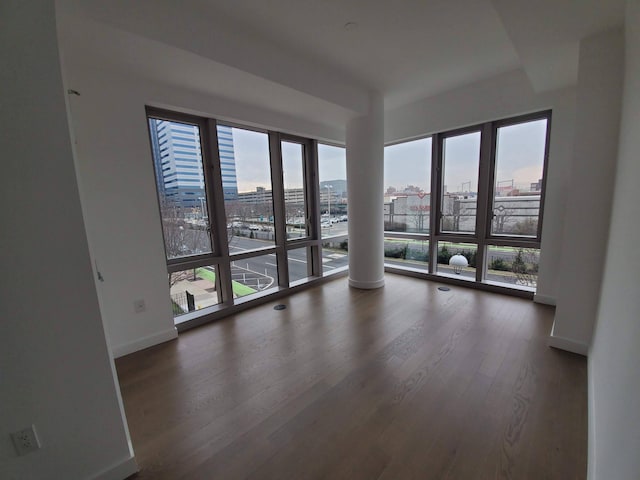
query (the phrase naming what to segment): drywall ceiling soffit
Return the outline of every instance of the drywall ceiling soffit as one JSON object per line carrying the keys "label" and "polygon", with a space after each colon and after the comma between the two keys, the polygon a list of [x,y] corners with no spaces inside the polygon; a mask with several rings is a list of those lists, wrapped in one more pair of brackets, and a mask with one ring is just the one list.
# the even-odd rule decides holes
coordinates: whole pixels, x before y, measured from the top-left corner
{"label": "drywall ceiling soffit", "polygon": [[[521,67],[519,59],[498,16],[489,0],[399,0],[392,2],[385,0],[271,0],[265,3],[252,0],[185,0],[187,4],[213,15],[220,14],[251,31],[261,38],[267,38],[277,44],[296,48],[303,56],[307,55],[348,74],[371,89],[381,92],[385,98],[385,107],[389,109]],[[349,21],[358,24],[353,28],[344,28]]]}
{"label": "drywall ceiling soffit", "polygon": [[194,2],[187,1],[177,2],[169,0],[108,0],[56,0],[57,16],[74,16],[92,20],[158,43],[193,54],[207,60],[215,62],[317,98],[359,114],[367,112],[369,104],[369,89],[352,78],[348,74],[320,61],[316,58],[300,54],[293,48],[284,47],[273,42],[268,38],[258,36],[244,25],[230,20],[221,12],[203,10]]}
{"label": "drywall ceiling soffit", "polygon": [[577,82],[579,46],[581,40],[593,34],[620,26],[624,19],[624,0],[491,0],[520,58],[535,91],[542,92],[573,85]]}
{"label": "drywall ceiling soffit", "polygon": [[[314,124],[327,126],[335,129],[336,125],[343,125],[355,115],[352,111],[316,97],[194,54],[81,16],[58,13],[57,18],[59,37],[65,68],[88,67],[102,71],[111,71],[117,74],[149,81],[153,84],[166,85],[180,91],[187,91],[203,94],[213,99],[220,99],[217,103],[227,105],[222,99],[233,102],[246,112],[252,110],[259,113],[260,118],[275,118],[281,115],[308,121],[309,129],[299,132],[314,136],[316,131],[325,129],[312,128]],[[274,123],[262,122],[264,126],[275,127]],[[270,111],[277,115],[268,115]],[[212,114],[218,112],[201,112]]]}

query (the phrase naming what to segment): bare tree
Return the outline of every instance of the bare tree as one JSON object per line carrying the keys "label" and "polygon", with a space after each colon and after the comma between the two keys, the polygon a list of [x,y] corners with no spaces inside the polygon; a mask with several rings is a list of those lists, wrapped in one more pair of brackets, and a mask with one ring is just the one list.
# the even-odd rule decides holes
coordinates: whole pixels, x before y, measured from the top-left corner
{"label": "bare tree", "polygon": [[538,270],[539,264],[539,254],[538,250],[526,248],[520,248],[517,253],[512,263],[511,269],[516,278],[516,284],[533,287],[537,285]]}
{"label": "bare tree", "polygon": [[503,206],[499,206],[494,210],[493,215],[493,233],[499,234],[504,233],[511,233],[506,228],[509,222],[511,221],[514,211],[511,209],[504,208]]}

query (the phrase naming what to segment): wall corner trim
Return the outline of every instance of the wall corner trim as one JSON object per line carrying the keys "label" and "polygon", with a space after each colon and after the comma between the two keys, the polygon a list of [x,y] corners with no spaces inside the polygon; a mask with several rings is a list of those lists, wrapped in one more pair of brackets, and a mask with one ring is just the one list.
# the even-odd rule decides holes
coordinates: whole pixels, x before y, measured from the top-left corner
{"label": "wall corner trim", "polygon": [[177,330],[175,326],[171,328],[130,342],[112,347],[112,350],[114,358],[118,358],[131,353],[153,346],[175,339],[178,335]]}
{"label": "wall corner trim", "polygon": [[91,480],[122,480],[130,476],[139,471],[139,468],[134,456],[130,456],[114,465],[91,477]]}
{"label": "wall corner trim", "polygon": [[532,300],[536,303],[548,305],[552,306],[556,306],[556,298],[548,295],[544,295],[534,294],[534,299]]}
{"label": "wall corner trim", "polygon": [[589,347],[587,344],[577,341],[563,337],[556,336],[550,335],[548,339],[548,346],[559,349],[585,356],[589,355],[588,354]]}

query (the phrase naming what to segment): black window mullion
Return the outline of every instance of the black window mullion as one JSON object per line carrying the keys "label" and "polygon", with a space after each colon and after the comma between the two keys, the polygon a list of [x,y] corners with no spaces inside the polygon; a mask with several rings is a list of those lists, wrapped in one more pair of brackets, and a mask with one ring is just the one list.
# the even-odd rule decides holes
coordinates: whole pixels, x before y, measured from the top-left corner
{"label": "black window mullion", "polygon": [[490,172],[494,171],[494,157],[493,153],[494,135],[494,129],[491,123],[485,123],[482,128],[480,153],[477,208],[476,209],[476,236],[477,241],[476,264],[476,281],[481,283],[484,279],[484,266],[486,262],[486,245],[485,241],[490,231],[489,219],[491,215],[491,205],[492,197],[491,180],[492,176]]}
{"label": "black window mullion", "polygon": [[269,145],[272,187],[272,196],[275,226],[276,258],[278,281],[278,285],[285,288],[289,288],[288,263],[288,257],[286,247],[287,237],[286,230],[285,200],[282,162],[281,135],[277,132],[269,132]]}
{"label": "black window mullion", "polygon": [[221,259],[218,265],[218,274],[215,283],[221,286],[218,290],[220,303],[229,305],[233,304],[232,278],[229,257],[229,249],[222,177],[220,163],[217,129],[217,122],[213,119],[207,119],[206,124],[206,133],[207,159],[205,180],[206,178],[208,183],[208,190],[207,201],[209,212],[212,235],[215,239]]}

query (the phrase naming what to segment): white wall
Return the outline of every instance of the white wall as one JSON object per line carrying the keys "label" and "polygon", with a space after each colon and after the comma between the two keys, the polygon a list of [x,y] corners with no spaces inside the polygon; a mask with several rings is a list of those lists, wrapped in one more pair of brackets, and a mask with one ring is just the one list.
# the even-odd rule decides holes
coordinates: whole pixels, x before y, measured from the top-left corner
{"label": "white wall", "polygon": [[640,234],[640,206],[637,193],[640,168],[640,1],[632,0],[627,3],[626,28],[626,69],[624,82],[623,105],[617,174],[615,180],[612,216],[599,310],[592,344],[589,354],[589,476],[590,480],[629,479],[640,479],[640,367],[640,263],[640,250],[637,245]]}
{"label": "white wall", "polygon": [[[73,160],[57,48],[53,1],[32,1],[6,0],[0,6],[0,90],[2,94],[0,114],[0,149],[2,153],[3,185],[0,191],[2,234],[0,238],[0,269],[2,273],[0,313],[0,478],[5,479],[45,479],[124,478],[136,469],[128,436],[112,362],[109,355],[94,285]],[[8,433],[35,424],[42,444],[41,450],[17,458]]]}
{"label": "white wall", "polygon": [[[64,59],[66,87],[79,91],[81,96],[70,96],[72,121],[75,138],[82,197],[91,252],[105,281],[96,283],[100,300],[101,310],[115,357],[176,337],[169,299],[169,292],[152,160],[146,121],[145,104],[213,116],[217,118],[258,125],[319,138],[344,139],[344,130],[315,124],[229,100],[204,95],[130,76],[110,68],[102,69],[75,64]],[[133,301],[144,298],[147,309],[144,313],[134,314]]]}
{"label": "white wall", "polygon": [[543,94],[535,94],[524,71],[517,70],[397,109],[388,111],[385,120],[385,141],[389,142],[474,124],[552,108],[552,124],[542,242],[542,250],[536,299],[544,303],[555,303],[558,292],[558,266],[562,241],[566,195],[569,183],[571,159],[573,152],[573,133],[575,113],[575,92],[571,88]]}
{"label": "white wall", "polygon": [[564,229],[562,252],[560,256],[559,283],[563,288],[559,291],[555,321],[550,344],[586,355],[590,342],[597,309],[605,254],[618,142],[623,64],[623,38],[620,30],[595,35],[581,41],[579,62],[576,109],[575,142],[570,176],[571,184],[568,197]]}

